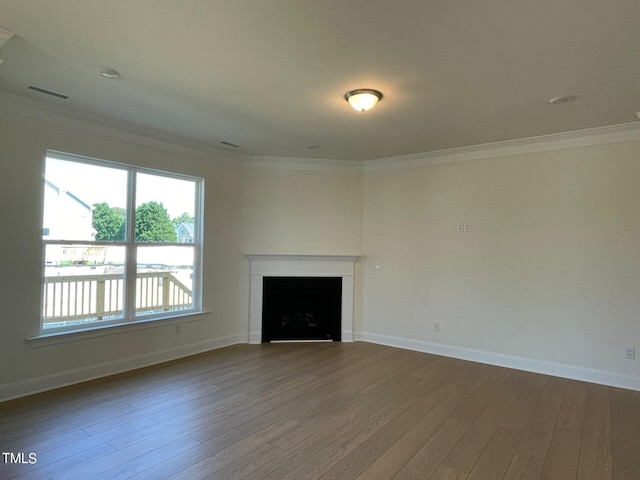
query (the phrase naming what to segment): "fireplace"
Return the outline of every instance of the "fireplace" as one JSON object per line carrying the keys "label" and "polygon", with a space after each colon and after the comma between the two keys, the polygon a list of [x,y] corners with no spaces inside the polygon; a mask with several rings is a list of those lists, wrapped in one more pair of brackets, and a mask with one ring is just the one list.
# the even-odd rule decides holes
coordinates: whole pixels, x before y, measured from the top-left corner
{"label": "fireplace", "polygon": [[[267,254],[248,254],[251,278],[250,287],[249,320],[249,343],[256,344],[261,343],[272,334],[268,332],[263,337],[263,306],[265,279],[270,277],[325,278],[339,279],[341,284],[340,293],[340,322],[337,333],[331,333],[333,339],[351,343],[353,339],[354,276],[354,266],[359,257],[343,255],[289,255]],[[311,323],[311,318],[299,320],[303,322],[307,320]],[[299,312],[302,314],[310,312]]]}
{"label": "fireplace", "polygon": [[263,277],[262,342],[279,341],[339,341],[341,337],[341,311],[342,281],[341,277]]}

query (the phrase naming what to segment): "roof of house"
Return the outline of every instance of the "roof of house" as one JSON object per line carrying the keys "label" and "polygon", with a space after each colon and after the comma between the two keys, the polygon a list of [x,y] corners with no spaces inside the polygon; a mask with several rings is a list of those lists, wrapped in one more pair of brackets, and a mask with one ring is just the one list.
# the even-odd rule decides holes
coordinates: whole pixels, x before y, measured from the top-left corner
{"label": "roof of house", "polygon": [[76,202],[84,208],[90,211],[93,210],[91,206],[72,193],[61,189],[50,181],[45,178],[45,185],[49,187],[55,191],[57,195],[63,194],[67,196]]}
{"label": "roof of house", "polygon": [[178,227],[178,229],[183,229],[191,236],[193,236],[194,230],[194,223],[181,223]]}

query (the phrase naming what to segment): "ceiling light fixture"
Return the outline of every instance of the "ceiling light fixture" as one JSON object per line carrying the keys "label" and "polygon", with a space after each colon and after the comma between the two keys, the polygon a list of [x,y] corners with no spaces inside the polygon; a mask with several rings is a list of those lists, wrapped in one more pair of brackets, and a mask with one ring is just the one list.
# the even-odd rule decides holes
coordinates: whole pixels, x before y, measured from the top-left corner
{"label": "ceiling light fixture", "polygon": [[377,90],[369,89],[358,89],[347,92],[344,96],[344,98],[355,110],[363,112],[372,108],[383,98],[383,94]]}
{"label": "ceiling light fixture", "polygon": [[102,68],[104,69],[100,70],[99,75],[105,78],[112,79],[116,79],[120,77],[120,73],[117,71],[111,68]]}

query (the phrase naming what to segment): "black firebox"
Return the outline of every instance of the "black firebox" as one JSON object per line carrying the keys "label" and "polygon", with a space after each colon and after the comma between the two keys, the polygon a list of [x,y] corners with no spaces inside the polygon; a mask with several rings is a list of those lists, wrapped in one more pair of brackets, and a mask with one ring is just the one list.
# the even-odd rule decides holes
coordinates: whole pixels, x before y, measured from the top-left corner
{"label": "black firebox", "polygon": [[263,288],[262,341],[330,340],[341,341],[341,321],[342,277],[263,277]]}

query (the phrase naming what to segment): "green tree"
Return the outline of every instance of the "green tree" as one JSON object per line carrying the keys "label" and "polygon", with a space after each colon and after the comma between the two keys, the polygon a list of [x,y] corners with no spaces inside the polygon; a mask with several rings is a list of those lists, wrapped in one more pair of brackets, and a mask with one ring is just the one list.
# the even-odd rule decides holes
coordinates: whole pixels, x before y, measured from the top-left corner
{"label": "green tree", "polygon": [[163,204],[152,201],[140,205],[136,208],[135,231],[136,240],[150,242],[174,242],[178,239],[176,233],[167,211]]}
{"label": "green tree", "polygon": [[176,228],[182,224],[183,223],[194,223],[194,218],[187,213],[185,212],[173,219],[172,218],[172,223]]}
{"label": "green tree", "polygon": [[120,241],[124,240],[125,224],[125,210],[121,208],[112,208],[106,202],[93,204],[92,221],[92,226],[96,231],[96,235],[95,239],[99,241]]}

